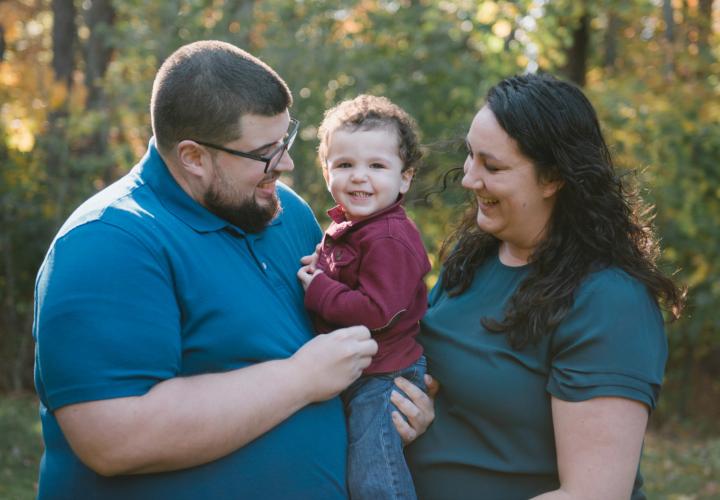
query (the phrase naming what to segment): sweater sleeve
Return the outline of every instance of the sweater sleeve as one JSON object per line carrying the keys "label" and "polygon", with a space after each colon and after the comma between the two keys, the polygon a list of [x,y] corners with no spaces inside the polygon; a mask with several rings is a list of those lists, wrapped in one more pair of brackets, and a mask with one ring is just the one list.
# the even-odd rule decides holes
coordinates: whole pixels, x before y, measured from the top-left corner
{"label": "sweater sleeve", "polygon": [[418,285],[425,273],[425,269],[421,266],[412,250],[403,242],[391,237],[374,240],[362,257],[357,288],[353,289],[342,283],[332,279],[325,274],[320,274],[315,277],[306,291],[305,300],[306,308],[322,317],[327,322],[338,326],[364,325],[373,330],[385,329],[395,323],[410,306],[416,295]]}

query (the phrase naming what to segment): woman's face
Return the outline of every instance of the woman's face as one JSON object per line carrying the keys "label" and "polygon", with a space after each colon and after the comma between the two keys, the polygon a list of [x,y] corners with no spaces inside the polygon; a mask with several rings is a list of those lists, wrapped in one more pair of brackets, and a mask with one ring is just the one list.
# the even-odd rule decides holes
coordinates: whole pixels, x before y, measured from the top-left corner
{"label": "woman's face", "polygon": [[500,126],[490,108],[485,106],[475,116],[466,139],[468,154],[464,166],[463,187],[474,191],[478,204],[477,223],[480,229],[494,236],[519,255],[529,255],[542,238],[553,209],[560,182],[545,182],[538,179],[533,162],[520,152],[515,142]]}

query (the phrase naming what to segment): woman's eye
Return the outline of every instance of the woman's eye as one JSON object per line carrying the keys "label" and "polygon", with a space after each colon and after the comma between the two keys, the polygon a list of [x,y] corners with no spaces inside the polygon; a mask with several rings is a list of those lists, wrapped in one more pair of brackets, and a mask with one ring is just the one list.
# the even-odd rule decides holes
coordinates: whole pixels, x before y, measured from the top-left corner
{"label": "woman's eye", "polygon": [[465,143],[466,153],[467,151],[467,156],[472,159],[474,157],[473,152],[469,144],[467,143]]}

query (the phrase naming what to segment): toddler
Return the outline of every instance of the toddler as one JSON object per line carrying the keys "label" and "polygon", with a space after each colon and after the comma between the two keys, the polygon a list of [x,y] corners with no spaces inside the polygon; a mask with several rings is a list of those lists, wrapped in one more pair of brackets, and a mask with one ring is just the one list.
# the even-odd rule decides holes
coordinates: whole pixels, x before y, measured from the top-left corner
{"label": "toddler", "polygon": [[413,483],[403,455],[403,443],[392,422],[391,413],[395,409],[390,400],[395,377],[402,376],[424,389],[425,359],[415,338],[419,330],[419,321],[426,311],[427,297],[423,277],[431,268],[418,231],[401,206],[402,196],[407,192],[421,156],[414,122],[407,113],[384,97],[361,95],[327,111],[319,130],[319,158],[328,188],[337,205],[327,212],[332,221],[324,236],[316,264],[304,265],[297,274],[306,292],[305,305],[314,317],[316,328],[323,333],[341,327],[362,324],[369,328],[378,344],[378,351],[362,376],[342,394],[347,414],[349,439],[348,482],[350,497],[354,499],[416,498]]}

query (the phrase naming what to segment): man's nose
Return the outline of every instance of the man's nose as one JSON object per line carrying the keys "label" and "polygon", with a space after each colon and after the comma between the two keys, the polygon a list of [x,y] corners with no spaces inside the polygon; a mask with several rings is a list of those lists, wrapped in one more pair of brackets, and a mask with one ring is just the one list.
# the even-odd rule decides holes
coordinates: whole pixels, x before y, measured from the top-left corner
{"label": "man's nose", "polygon": [[274,170],[281,172],[290,172],[294,170],[294,162],[291,156],[289,151],[285,151],[282,157],[276,166]]}

